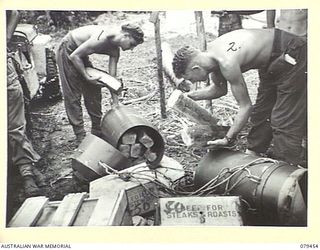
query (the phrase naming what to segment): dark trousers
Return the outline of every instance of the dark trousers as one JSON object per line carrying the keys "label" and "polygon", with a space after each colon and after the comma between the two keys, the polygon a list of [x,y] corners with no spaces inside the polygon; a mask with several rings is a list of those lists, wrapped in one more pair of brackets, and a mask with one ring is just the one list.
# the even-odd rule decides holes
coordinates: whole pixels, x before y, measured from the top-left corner
{"label": "dark trousers", "polygon": [[[67,35],[63,40],[58,49],[57,54],[57,61],[61,83],[64,99],[65,107],[68,119],[73,128],[75,134],[80,135],[85,133],[81,100],[83,95],[85,106],[91,119],[92,125],[91,133],[98,136],[101,135],[101,131],[100,124],[102,115],[101,106],[102,95],[101,94],[101,88],[87,82],[75,68],[69,58],[69,56],[77,47],[70,35]],[[85,66],[92,66],[88,58],[83,58]]]}
{"label": "dark trousers", "polygon": [[[256,102],[254,106],[251,118],[252,128],[248,136],[248,148],[256,152],[263,153],[267,150],[273,138],[274,147],[273,151],[275,158],[286,161],[293,164],[302,164],[301,154],[303,154],[302,141],[307,131],[307,74],[306,70],[307,62],[307,47],[306,42],[295,36],[285,32],[277,31],[277,37],[275,38],[274,53],[268,69],[259,70],[260,78],[260,82]],[[282,60],[279,61],[279,56],[287,54],[296,59],[296,64],[292,65]]]}
{"label": "dark trousers", "polygon": [[7,59],[7,84],[8,112],[8,162],[12,164],[18,168],[22,176],[33,175],[32,164],[38,161],[41,158],[33,148],[31,143],[26,135],[26,124],[23,92],[13,65],[12,59]]}

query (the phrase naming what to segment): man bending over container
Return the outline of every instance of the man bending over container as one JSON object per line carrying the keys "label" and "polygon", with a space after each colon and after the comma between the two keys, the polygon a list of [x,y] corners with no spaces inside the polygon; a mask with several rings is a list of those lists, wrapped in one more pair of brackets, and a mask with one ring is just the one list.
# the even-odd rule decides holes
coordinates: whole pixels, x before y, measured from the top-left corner
{"label": "man bending over container", "polygon": [[[63,38],[57,52],[57,60],[66,111],[70,123],[76,136],[77,143],[80,143],[86,134],[84,127],[83,115],[81,104],[81,97],[84,96],[84,103],[92,122],[92,126],[91,133],[97,136],[101,136],[101,131],[100,124],[102,115],[101,106],[101,85],[97,82],[98,78],[89,75],[84,68],[93,66],[87,57],[92,54],[100,54],[109,55],[109,75],[116,77],[117,65],[120,54],[120,49],[125,50],[133,49],[139,44],[143,43],[144,39],[144,34],[139,26],[132,24],[124,24],[117,30],[112,30],[108,27],[97,25],[90,25],[81,27],[71,31]],[[115,93],[111,92],[113,103],[117,103],[118,96]]]}
{"label": "man bending over container", "polygon": [[[219,37],[210,43],[206,52],[202,52],[189,46],[185,46],[177,51],[173,60],[173,69],[177,77],[186,79],[192,82],[205,81],[211,72],[212,84],[206,88],[187,93],[189,97],[195,100],[204,100],[218,98],[227,94],[227,82],[229,82],[232,93],[239,105],[239,110],[229,130],[224,138],[206,142],[213,148],[232,146],[235,142],[237,135],[247,122],[250,116],[253,126],[248,136],[248,149],[258,154],[266,152],[273,137],[274,140],[275,154],[277,159],[286,161],[293,164],[300,164],[301,143],[306,122],[306,104],[307,76],[306,72],[307,56],[307,48],[306,39],[277,29],[244,29],[230,32]],[[265,74],[261,77],[255,106],[252,105],[242,73],[252,69],[264,69]]]}

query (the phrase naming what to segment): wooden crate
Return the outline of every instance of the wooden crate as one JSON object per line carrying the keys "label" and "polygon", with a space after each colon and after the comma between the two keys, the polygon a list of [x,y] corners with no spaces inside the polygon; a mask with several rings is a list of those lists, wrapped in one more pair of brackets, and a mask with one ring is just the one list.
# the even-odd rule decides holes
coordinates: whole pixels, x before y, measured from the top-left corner
{"label": "wooden crate", "polygon": [[239,196],[210,196],[206,197],[179,197],[159,198],[161,223],[162,226],[242,226],[243,224],[241,213],[241,206]]}
{"label": "wooden crate", "polygon": [[90,184],[90,198],[96,198],[107,194],[111,199],[115,199],[116,195],[122,190],[125,190],[128,201],[128,210],[133,215],[141,215],[155,210],[155,205],[158,201],[158,189],[152,180],[156,178],[157,180],[165,185],[170,185],[170,180],[174,181],[180,178],[185,174],[182,165],[173,159],[168,157],[164,156],[160,164],[160,167],[156,169],[157,173],[149,169],[145,163],[142,163],[127,169],[119,171],[122,173],[135,173],[133,178],[128,179],[130,180],[122,180],[116,175],[108,175],[93,181]]}
{"label": "wooden crate", "polygon": [[34,227],[65,226],[118,226],[122,225],[127,226],[132,225],[132,220],[127,207],[128,204],[126,195],[124,190],[117,195],[116,199],[112,199],[108,196],[102,196],[98,198],[88,198],[88,193],[81,193],[69,194],[61,201],[50,201],[44,196],[28,198],[25,201],[11,220],[8,225],[8,227]]}
{"label": "wooden crate", "polygon": [[183,176],[184,172],[183,167],[176,161],[168,157],[164,156],[159,167],[156,172],[151,170],[143,163],[119,172],[122,173],[134,172],[135,178],[131,178],[127,180],[122,179],[117,175],[109,175],[90,182],[90,194],[84,193],[69,194],[61,201],[50,201],[45,196],[28,198],[22,205],[8,225],[10,227],[51,226],[91,226],[132,225],[132,216],[138,215],[142,215],[155,210],[155,204],[159,202],[158,195],[158,189],[155,183],[150,180],[155,178],[165,185],[169,185],[169,181],[174,181]]}

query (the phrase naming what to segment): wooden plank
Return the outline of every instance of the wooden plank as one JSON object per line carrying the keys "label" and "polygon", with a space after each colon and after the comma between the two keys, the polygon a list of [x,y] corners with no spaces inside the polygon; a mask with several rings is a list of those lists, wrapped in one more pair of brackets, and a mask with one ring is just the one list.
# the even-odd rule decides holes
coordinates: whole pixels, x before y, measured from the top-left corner
{"label": "wooden plank", "polygon": [[241,204],[238,196],[208,196],[206,197],[180,197],[160,198],[159,200],[160,204],[161,226],[242,226],[243,222],[241,216]]}
{"label": "wooden plank", "polygon": [[98,199],[95,207],[88,222],[87,226],[105,226],[109,225],[110,216],[117,199],[118,192],[117,191],[115,192],[111,192],[102,196],[98,197]]}
{"label": "wooden plank", "polygon": [[38,197],[33,197],[26,199],[22,205],[16,213],[11,220],[8,225],[8,227],[27,227],[34,226],[41,215],[43,209],[48,202],[48,198],[44,197],[45,196],[42,196]]}
{"label": "wooden plank", "polygon": [[50,224],[50,226],[71,226],[73,223],[81,206],[83,201],[87,195],[87,193],[83,192],[85,193],[75,193],[65,196],[58,208]]}
{"label": "wooden plank", "polygon": [[61,202],[62,201],[58,201],[50,202],[50,200],[44,208],[39,219],[38,218],[36,225],[34,226],[41,227],[49,226],[54,215],[57,209]]}
{"label": "wooden plank", "polygon": [[124,219],[128,204],[127,196],[125,190],[121,190],[119,194],[118,195],[116,202],[112,210],[112,212],[109,220],[108,225],[113,226],[118,226],[122,224],[123,220]]}
{"label": "wooden plank", "polygon": [[92,215],[98,201],[98,199],[85,199],[82,203],[82,204],[72,225],[73,226],[87,226],[91,216]]}

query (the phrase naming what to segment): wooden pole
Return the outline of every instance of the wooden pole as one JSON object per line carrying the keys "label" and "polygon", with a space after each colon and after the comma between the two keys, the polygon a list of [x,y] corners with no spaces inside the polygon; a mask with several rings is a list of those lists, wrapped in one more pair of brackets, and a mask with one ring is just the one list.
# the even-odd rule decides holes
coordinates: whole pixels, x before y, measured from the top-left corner
{"label": "wooden pole", "polygon": [[152,12],[150,18],[150,22],[154,23],[155,29],[155,40],[157,56],[158,76],[160,95],[160,101],[161,115],[162,119],[167,117],[166,113],[165,98],[165,91],[163,77],[162,55],[161,50],[161,46],[160,27],[159,12]]}
{"label": "wooden pole", "polygon": [[162,56],[163,68],[164,72],[169,79],[170,83],[175,90],[178,86],[183,80],[184,79],[178,79],[175,75],[173,71],[172,63],[173,61],[173,54],[170,46],[167,42],[163,42],[161,45],[162,51]]}
{"label": "wooden pole", "polygon": [[205,51],[207,50],[207,46],[205,34],[204,22],[203,18],[202,11],[195,11],[196,25],[197,36],[199,37],[200,43],[200,49],[201,51]]}
{"label": "wooden pole", "polygon": [[[200,50],[202,51],[206,51],[207,49],[207,45],[205,33],[204,22],[202,11],[195,11],[196,26],[197,36],[199,37],[200,43]],[[206,109],[210,111],[211,113],[213,112],[212,107],[212,100],[206,100]],[[210,80],[208,79],[207,83],[206,81],[206,86],[210,85]]]}

